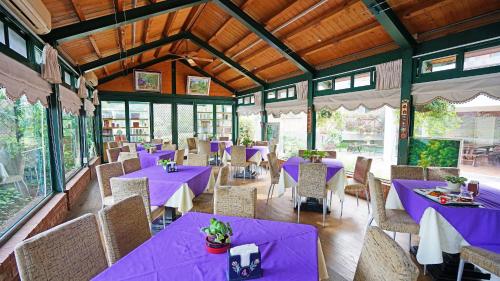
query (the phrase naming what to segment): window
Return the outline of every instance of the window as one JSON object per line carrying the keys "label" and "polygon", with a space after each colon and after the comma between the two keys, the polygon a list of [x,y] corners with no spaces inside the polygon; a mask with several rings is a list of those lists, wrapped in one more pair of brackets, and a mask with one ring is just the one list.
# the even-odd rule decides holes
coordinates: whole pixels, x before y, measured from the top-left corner
{"label": "window", "polygon": [[95,132],[94,121],[94,117],[90,116],[86,116],[88,117],[85,117],[86,127],[86,141],[88,148],[88,157],[87,162],[94,158],[97,155],[95,141]]}
{"label": "window", "polygon": [[287,97],[287,89],[282,89],[278,90],[278,99],[283,99]]}
{"label": "window", "polygon": [[317,90],[319,91],[332,89],[333,88],[333,84],[332,80],[324,80],[326,81],[321,81],[317,83]]}
{"label": "window", "polygon": [[351,76],[347,76],[345,77],[335,78],[334,85],[334,89],[336,90],[340,90],[347,89],[351,87]]}
{"label": "window", "polygon": [[243,115],[238,117],[239,134],[238,137],[240,140],[244,137],[248,137],[253,140],[260,140],[261,138],[261,128],[260,124],[261,122],[261,118],[260,114],[253,114],[249,115]]}
{"label": "window", "polygon": [[129,110],[130,142],[150,142],[150,104],[147,102],[129,102]]}
{"label": "window", "polygon": [[385,106],[375,110],[371,110],[361,107],[352,111],[342,108],[332,111],[328,109],[323,109],[316,112],[316,147],[321,150],[335,150],[337,153],[337,158],[343,162],[345,167],[346,171],[354,171],[355,162],[357,156],[365,156],[373,159],[371,170],[377,178],[390,179],[390,166],[397,163],[398,130],[399,110]]}
{"label": "window", "polygon": [[24,96],[16,101],[10,100],[6,95],[4,89],[0,89],[0,237],[4,236],[7,232],[35,206],[52,193],[52,188],[50,166],[47,118],[47,111],[40,103],[30,104]]}
{"label": "window", "polygon": [[160,138],[167,142],[172,140],[172,104],[153,104],[154,126],[154,138]]}
{"label": "window", "polygon": [[275,99],[276,97],[276,92],[274,91],[270,92],[267,93],[267,98],[270,99]]}
{"label": "window", "polygon": [[[415,111],[414,138],[447,139],[453,139],[462,141],[461,156],[458,163],[462,176],[473,180],[477,180],[482,183],[497,187],[500,183],[500,101],[494,100],[485,96],[479,96],[474,99],[465,103],[455,104],[450,103],[444,100],[435,100],[428,104],[416,107]],[[445,157],[444,160],[451,160]],[[446,151],[444,148],[440,151]]]}
{"label": "window", "polygon": [[78,172],[82,165],[81,157],[80,138],[80,129],[78,120],[79,116],[64,112],[62,115],[63,127],[63,149],[64,165],[66,180],[69,180],[74,174]]}
{"label": "window", "polygon": [[271,114],[268,115],[268,123],[279,123],[279,138],[277,146],[277,154],[280,155],[280,158],[287,158],[298,155],[298,149],[307,149],[307,114],[302,112],[302,113],[295,114],[293,113],[283,114],[278,117],[275,117]]}
{"label": "window", "polygon": [[213,136],[213,105],[197,105],[197,122],[198,138],[202,140],[207,140]]}
{"label": "window", "polygon": [[216,105],[216,128],[217,136],[220,137],[229,137],[229,139],[232,139],[232,106],[230,105]]}
{"label": "window", "polygon": [[354,75],[354,87],[358,87],[367,86],[371,85],[371,72],[364,72],[366,73],[362,73]]}
{"label": "window", "polygon": [[243,104],[244,103],[244,99],[243,98],[239,98],[238,100],[238,104]]}
{"label": "window", "polygon": [[255,103],[254,96],[253,94],[251,97],[250,95],[250,103],[253,104]]}
{"label": "window", "polygon": [[0,43],[6,44],[5,43],[5,38],[4,27],[4,23],[0,21]]}
{"label": "window", "polygon": [[456,68],[456,55],[451,55],[453,56],[448,56],[444,57],[431,59],[423,61],[422,64],[421,69],[421,73],[429,73],[447,70],[454,69]]}
{"label": "window", "polygon": [[295,97],[295,87],[291,87],[289,88],[288,89],[288,96],[289,98],[294,97]]}
{"label": "window", "polygon": [[8,27],[9,45],[9,47],[16,52],[22,56],[26,58],[27,58],[27,47],[26,40],[16,32]]}
{"label": "window", "polygon": [[497,47],[492,47],[473,51],[465,52],[464,57],[464,70],[469,70],[482,68],[500,65],[500,46],[495,46]]}
{"label": "window", "polygon": [[64,71],[64,78],[63,82],[67,85],[70,86],[72,85],[71,80],[71,76],[69,72]]}
{"label": "window", "polygon": [[252,97],[248,96],[244,98],[244,104],[251,104],[251,98]]}
{"label": "window", "polygon": [[126,141],[125,102],[120,102],[102,101],[101,103],[102,129],[102,138],[103,142],[119,141]]}
{"label": "window", "polygon": [[178,149],[187,149],[187,138],[194,136],[194,120],[193,105],[185,104],[177,104],[178,134]]}
{"label": "window", "polygon": [[37,65],[41,65],[42,63],[42,50],[39,48],[35,46],[34,49],[35,62]]}

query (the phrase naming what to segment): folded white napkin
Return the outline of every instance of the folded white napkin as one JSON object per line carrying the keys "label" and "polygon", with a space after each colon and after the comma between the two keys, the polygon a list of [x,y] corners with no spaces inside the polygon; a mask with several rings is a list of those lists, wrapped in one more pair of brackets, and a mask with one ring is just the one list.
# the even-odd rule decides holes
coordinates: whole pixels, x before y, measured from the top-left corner
{"label": "folded white napkin", "polygon": [[242,267],[249,266],[250,264],[250,254],[254,253],[258,253],[258,247],[256,244],[252,243],[253,244],[247,244],[238,246],[230,249],[230,255],[233,256],[240,255],[241,259],[241,265]]}

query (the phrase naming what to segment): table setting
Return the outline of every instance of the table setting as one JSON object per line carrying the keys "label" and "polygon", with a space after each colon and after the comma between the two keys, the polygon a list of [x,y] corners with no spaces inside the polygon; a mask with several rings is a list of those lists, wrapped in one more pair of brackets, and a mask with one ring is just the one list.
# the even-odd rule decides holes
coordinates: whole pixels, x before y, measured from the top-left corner
{"label": "table setting", "polygon": [[149,152],[146,150],[142,150],[137,152],[141,163],[141,167],[143,168],[147,168],[153,166],[157,164],[159,160],[173,160],[175,155],[175,151],[173,150],[158,150],[153,152]]}

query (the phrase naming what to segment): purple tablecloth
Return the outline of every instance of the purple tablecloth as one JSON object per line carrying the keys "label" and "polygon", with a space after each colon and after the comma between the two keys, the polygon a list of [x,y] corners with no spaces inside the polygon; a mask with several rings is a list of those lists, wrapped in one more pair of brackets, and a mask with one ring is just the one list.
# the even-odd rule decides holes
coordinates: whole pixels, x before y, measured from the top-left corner
{"label": "purple tablecloth", "polygon": [[232,141],[211,141],[210,144],[211,148],[211,152],[216,152],[214,153],[218,152],[218,145],[220,142],[224,142],[226,145],[226,147],[231,147],[232,145]]}
{"label": "purple tablecloth", "polygon": [[263,160],[267,161],[267,155],[269,152],[269,148],[266,146],[252,146],[252,148],[256,149],[261,152],[262,158]]}
{"label": "purple tablecloth", "polygon": [[147,150],[143,150],[138,152],[141,165],[142,168],[146,168],[157,165],[157,161],[160,160],[165,160],[167,159],[172,160],[174,159],[175,151],[171,150],[159,150],[151,154],[146,151]]}
{"label": "purple tablecloth", "polygon": [[500,190],[489,187],[484,185],[480,185],[480,194],[476,197],[476,201],[482,203],[484,208],[457,207],[441,205],[414,192],[413,189],[418,188],[433,188],[437,186],[445,186],[446,182],[434,181],[406,180],[393,180],[392,182],[402,204],[405,209],[415,222],[419,222],[424,212],[427,208],[431,207],[441,214],[463,237],[469,244],[495,252],[500,254]]}
{"label": "purple tablecloth", "polygon": [[[300,157],[290,157],[283,165],[283,169],[298,183],[299,167],[300,163],[310,162]],[[327,171],[326,180],[327,182],[339,171],[344,167],[341,161],[334,159],[329,159],[325,158],[321,160],[327,167]]]}
{"label": "purple tablecloth", "polygon": [[211,171],[211,167],[185,166],[178,165],[178,172],[168,173],[160,166],[153,166],[143,169],[121,176],[123,178],[133,178],[146,177],[149,179],[150,201],[152,206],[163,206],[178,189],[183,183],[187,183],[188,186],[193,192],[197,196],[205,190],[210,179]]}
{"label": "purple tablecloth", "polygon": [[[255,148],[251,147],[253,148],[246,148],[246,159],[247,161],[259,151],[259,149]],[[231,154],[231,148],[233,147],[228,147],[227,146],[226,151],[230,156]]]}
{"label": "purple tablecloth", "polygon": [[[144,145],[142,144],[138,144],[137,146],[137,150],[138,152],[141,151],[145,150]],[[155,144],[155,146],[157,150],[161,150],[162,146],[162,144]]]}
{"label": "purple tablecloth", "polygon": [[[188,213],[170,225],[93,279],[97,281],[108,280],[144,280],[209,281],[222,281],[227,280],[228,260],[227,254],[208,254],[205,249],[204,234],[200,232],[200,228],[209,224],[209,220],[215,215],[199,213]],[[257,244],[261,253],[263,276],[260,280],[293,281],[315,281],[319,280],[318,271],[317,241],[318,237],[317,228],[307,225],[233,217],[214,216],[231,224],[234,234],[231,238],[233,246],[251,243]]]}

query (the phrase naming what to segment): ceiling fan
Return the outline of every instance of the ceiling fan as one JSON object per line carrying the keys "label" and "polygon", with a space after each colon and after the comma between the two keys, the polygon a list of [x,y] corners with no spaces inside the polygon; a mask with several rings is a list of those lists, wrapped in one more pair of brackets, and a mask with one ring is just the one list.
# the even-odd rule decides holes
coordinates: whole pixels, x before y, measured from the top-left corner
{"label": "ceiling fan", "polygon": [[166,61],[186,60],[191,66],[197,66],[196,60],[197,61],[210,62],[213,62],[213,58],[209,58],[197,57],[197,53],[193,51],[189,52],[188,49],[187,42],[186,40],[186,45],[185,52],[181,54],[177,54],[171,53],[169,54],[178,57]]}

